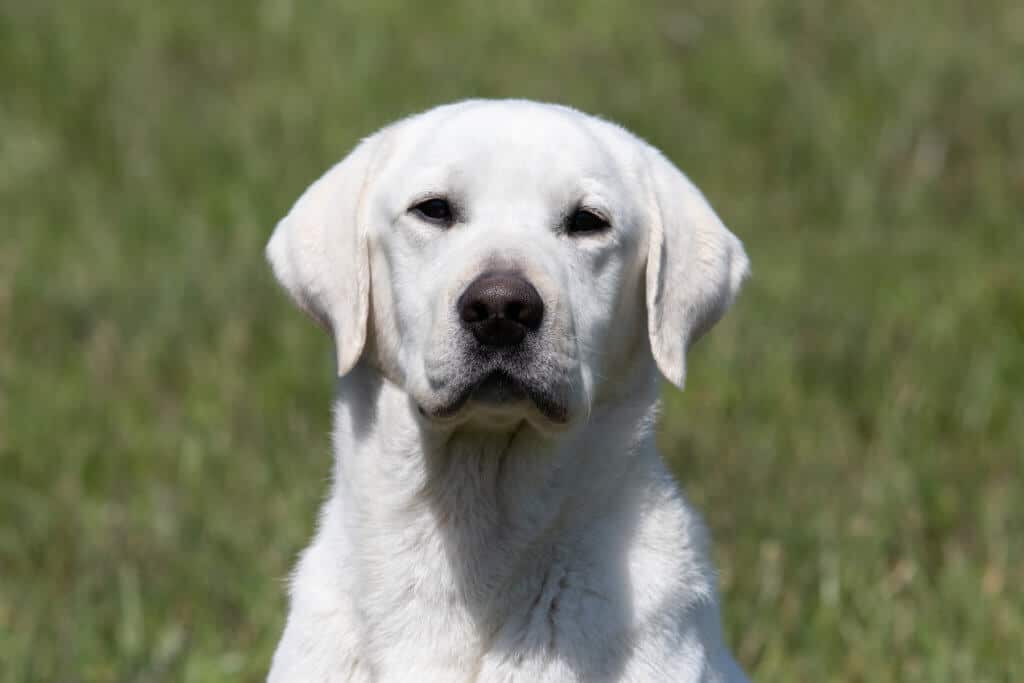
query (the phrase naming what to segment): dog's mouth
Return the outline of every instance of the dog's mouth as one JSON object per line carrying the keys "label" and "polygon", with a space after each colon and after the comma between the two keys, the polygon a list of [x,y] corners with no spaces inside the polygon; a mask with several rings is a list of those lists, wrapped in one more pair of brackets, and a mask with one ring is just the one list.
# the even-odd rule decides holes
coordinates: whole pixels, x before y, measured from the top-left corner
{"label": "dog's mouth", "polygon": [[467,407],[474,406],[485,412],[494,414],[509,413],[519,410],[527,410],[531,406],[551,423],[562,424],[569,420],[568,408],[565,402],[552,394],[549,390],[534,383],[520,378],[502,369],[494,369],[481,375],[475,380],[467,383],[456,392],[453,399],[430,411],[421,406],[421,411],[427,416],[438,419],[455,418]]}
{"label": "dog's mouth", "polygon": [[521,401],[528,399],[528,393],[522,382],[511,375],[502,370],[494,370],[486,375],[471,388],[468,400],[475,401],[485,404],[499,405]]}

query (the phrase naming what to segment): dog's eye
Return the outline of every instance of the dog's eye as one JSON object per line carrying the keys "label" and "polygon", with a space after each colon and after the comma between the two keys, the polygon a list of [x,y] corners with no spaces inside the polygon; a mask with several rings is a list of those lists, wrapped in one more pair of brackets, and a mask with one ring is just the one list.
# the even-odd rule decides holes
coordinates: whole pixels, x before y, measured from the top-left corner
{"label": "dog's eye", "polygon": [[604,230],[610,226],[609,222],[601,216],[589,210],[583,209],[577,209],[569,219],[567,226],[567,232],[570,234],[585,234],[598,232]]}
{"label": "dog's eye", "polygon": [[411,210],[423,218],[431,222],[446,225],[452,223],[453,215],[451,207],[448,201],[443,198],[432,198],[419,203],[413,206]]}

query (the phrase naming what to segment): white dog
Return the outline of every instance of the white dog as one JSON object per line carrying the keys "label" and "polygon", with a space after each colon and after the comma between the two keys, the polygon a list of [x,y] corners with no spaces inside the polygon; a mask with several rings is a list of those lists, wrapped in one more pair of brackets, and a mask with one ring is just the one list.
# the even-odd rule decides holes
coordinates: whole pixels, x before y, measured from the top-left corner
{"label": "white dog", "polygon": [[371,136],[309,188],[277,227],[266,250],[276,275],[295,301],[334,335],[339,377],[335,413],[333,486],[314,539],[298,563],[291,582],[291,611],[269,675],[273,683],[359,682],[745,681],[722,640],[717,593],[702,523],[686,503],[655,449],[653,432],[658,392],[657,371],[681,388],[687,350],[728,308],[749,268],[741,242],[723,226],[701,193],[659,152],[621,128],[565,107],[521,101],[466,101],[407,118]]}

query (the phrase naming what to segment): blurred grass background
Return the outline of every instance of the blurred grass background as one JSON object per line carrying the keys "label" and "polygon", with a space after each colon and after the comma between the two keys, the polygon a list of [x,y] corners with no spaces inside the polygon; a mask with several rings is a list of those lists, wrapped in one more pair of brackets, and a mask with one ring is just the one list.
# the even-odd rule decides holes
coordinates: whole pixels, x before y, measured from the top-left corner
{"label": "blurred grass background", "polygon": [[760,681],[1024,681],[1024,273],[1024,6],[1017,2],[738,0],[595,2],[556,5],[520,0],[501,3],[304,3],[276,0],[248,3],[4,2],[0,10],[0,681],[259,681],[286,616],[282,579],[313,530],[316,509],[326,489],[332,364],[329,341],[279,294],[260,253],[273,225],[307,185],[365,134],[404,114],[467,96],[520,96],[567,103],[621,122],[666,151],[702,188],[751,253],[756,273],[731,315],[694,351],[686,393],[667,392],[661,445],[714,532],[730,640],[744,666]]}

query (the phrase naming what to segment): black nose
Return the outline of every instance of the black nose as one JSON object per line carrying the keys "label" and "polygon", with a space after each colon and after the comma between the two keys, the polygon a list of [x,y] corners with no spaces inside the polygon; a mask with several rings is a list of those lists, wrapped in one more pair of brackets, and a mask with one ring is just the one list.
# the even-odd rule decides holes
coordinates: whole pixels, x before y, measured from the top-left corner
{"label": "black nose", "polygon": [[477,340],[486,346],[503,347],[513,346],[523,341],[527,332],[537,330],[542,322],[544,307],[542,299],[533,285],[520,275],[506,272],[487,272],[475,279],[459,298],[457,305],[464,327],[472,331]]}

